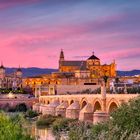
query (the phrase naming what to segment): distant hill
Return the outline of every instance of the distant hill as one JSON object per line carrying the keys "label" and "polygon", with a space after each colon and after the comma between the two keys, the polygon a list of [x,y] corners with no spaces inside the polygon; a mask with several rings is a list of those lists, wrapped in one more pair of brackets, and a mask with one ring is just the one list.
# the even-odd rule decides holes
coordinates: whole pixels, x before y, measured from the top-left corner
{"label": "distant hill", "polygon": [[[31,67],[29,68],[22,68],[23,76],[24,77],[28,77],[40,75],[45,74],[50,74],[50,73],[58,71],[59,70],[55,69],[41,68]],[[14,70],[15,72],[17,68],[6,68],[6,73],[8,73],[9,74],[14,72]]]}
{"label": "distant hill", "polygon": [[[27,77],[40,75],[45,74],[49,74],[53,72],[57,72],[59,70],[55,69],[43,68],[31,67],[29,68],[22,68],[23,73],[23,77]],[[117,71],[118,75],[121,76],[129,76],[140,75],[140,70],[133,70],[131,71]],[[6,68],[6,73],[8,73],[8,74],[13,72],[18,68]]]}
{"label": "distant hill", "polygon": [[131,71],[117,71],[118,75],[121,76],[129,76],[140,75],[140,70],[133,70]]}

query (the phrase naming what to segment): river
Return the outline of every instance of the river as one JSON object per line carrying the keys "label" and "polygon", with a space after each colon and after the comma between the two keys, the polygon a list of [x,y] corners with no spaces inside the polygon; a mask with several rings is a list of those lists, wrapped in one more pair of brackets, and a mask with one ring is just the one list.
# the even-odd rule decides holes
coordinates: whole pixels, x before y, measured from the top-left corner
{"label": "river", "polygon": [[23,126],[27,128],[27,133],[29,134],[34,138],[36,139],[34,140],[67,140],[67,136],[64,135],[66,134],[61,134],[61,138],[57,136],[56,136],[52,133],[51,129],[45,128],[46,127],[42,128],[44,127],[41,128],[36,126],[35,122],[29,122],[29,123],[25,125],[27,126]]}
{"label": "river", "polygon": [[[36,126],[36,121],[32,121],[27,119],[24,124],[23,127],[24,128],[27,130],[27,134],[31,135],[34,139],[35,137],[35,140],[67,140],[67,136],[64,135],[66,134],[61,134],[61,138],[57,136],[56,136],[52,133],[51,129],[45,128],[46,127],[41,127],[41,128]],[[9,116],[14,116],[20,113],[5,113]]]}
{"label": "river", "polygon": [[26,126],[23,126],[27,128],[27,133],[31,135],[31,136],[35,138],[35,140],[56,140],[57,139],[53,134],[51,130],[47,128],[38,128],[35,123],[36,122],[32,123],[26,124]]}

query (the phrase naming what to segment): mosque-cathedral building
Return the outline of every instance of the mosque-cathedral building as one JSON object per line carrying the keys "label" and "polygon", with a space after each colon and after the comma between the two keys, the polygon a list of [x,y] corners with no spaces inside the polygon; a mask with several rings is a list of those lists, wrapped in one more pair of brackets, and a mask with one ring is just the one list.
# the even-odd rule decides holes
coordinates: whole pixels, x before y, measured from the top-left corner
{"label": "mosque-cathedral building", "polygon": [[41,85],[45,86],[50,85],[96,85],[100,84],[100,79],[101,79],[105,76],[112,78],[116,77],[116,65],[115,61],[108,65],[106,64],[102,65],[100,59],[94,55],[94,52],[88,59],[84,61],[78,61],[76,60],[72,61],[66,60],[64,54],[63,50],[62,49],[60,53],[59,64],[59,68],[58,72],[54,72],[51,74],[47,74],[34,77],[30,77],[23,79],[23,85],[25,86],[29,86],[34,89],[35,89],[36,86]]}
{"label": "mosque-cathedral building", "polygon": [[11,89],[9,88],[15,89],[23,87],[22,86],[22,71],[20,67],[14,72],[9,74],[6,73],[6,68],[2,65],[4,64],[1,64],[0,69],[0,89]]}
{"label": "mosque-cathedral building", "polygon": [[94,55],[94,52],[93,55],[88,58],[87,60],[83,61],[69,61],[65,60],[64,54],[63,50],[61,50],[59,62],[59,72],[62,73],[74,73],[76,78],[100,78],[106,75],[106,76],[111,77],[115,77],[116,75],[116,66],[115,61],[109,65],[106,64],[102,65],[101,64],[100,59]]}

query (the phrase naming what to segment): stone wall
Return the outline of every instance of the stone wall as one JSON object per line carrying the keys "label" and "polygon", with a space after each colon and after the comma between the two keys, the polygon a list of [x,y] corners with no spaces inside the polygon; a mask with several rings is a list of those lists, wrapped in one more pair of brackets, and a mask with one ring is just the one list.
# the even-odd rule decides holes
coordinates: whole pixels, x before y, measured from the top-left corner
{"label": "stone wall", "polygon": [[57,92],[57,94],[60,94],[58,95],[63,94],[70,94],[78,92],[83,92],[81,91],[89,90],[93,91],[101,87],[98,85],[58,85],[56,86]]}

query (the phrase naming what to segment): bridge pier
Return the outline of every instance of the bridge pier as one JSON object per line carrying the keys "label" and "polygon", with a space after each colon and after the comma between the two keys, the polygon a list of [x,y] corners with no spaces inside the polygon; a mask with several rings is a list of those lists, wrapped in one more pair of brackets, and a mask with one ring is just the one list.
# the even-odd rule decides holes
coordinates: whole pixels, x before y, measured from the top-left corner
{"label": "bridge pier", "polygon": [[66,101],[65,101],[60,104],[60,105],[56,107],[56,116],[60,116],[59,115],[63,117],[66,117],[66,110],[68,106],[68,102]]}
{"label": "bridge pier", "polygon": [[40,111],[40,103],[37,103],[33,105],[33,110],[39,113]]}
{"label": "bridge pier", "polygon": [[109,115],[105,112],[101,111],[96,111],[95,113],[94,111],[93,118],[93,124],[95,124],[107,121],[109,119]]}
{"label": "bridge pier", "polygon": [[59,105],[59,101],[57,100],[54,101],[50,103],[51,104],[46,105],[42,113],[43,115],[47,114],[45,115],[50,115],[55,116],[56,111],[56,107]]}
{"label": "bridge pier", "polygon": [[40,111],[38,111],[44,115],[46,114],[46,109],[48,106],[49,105],[41,104],[40,107]]}
{"label": "bridge pier", "polygon": [[93,123],[93,110],[92,105],[88,103],[84,108],[80,111],[79,120],[82,121]]}
{"label": "bridge pier", "polygon": [[74,101],[66,110],[66,118],[77,119],[79,119],[80,107],[80,105],[78,101]]}

